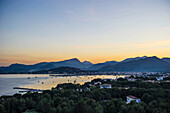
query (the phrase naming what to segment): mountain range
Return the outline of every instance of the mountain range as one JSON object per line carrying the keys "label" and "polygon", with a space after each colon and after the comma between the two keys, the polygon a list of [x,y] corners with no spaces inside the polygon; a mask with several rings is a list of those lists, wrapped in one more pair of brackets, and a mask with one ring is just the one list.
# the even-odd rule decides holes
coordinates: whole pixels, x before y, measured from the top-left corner
{"label": "mountain range", "polygon": [[[60,68],[56,70],[59,71],[59,69],[63,70],[66,68],[64,67],[68,67],[75,68],[70,70],[74,70],[81,71],[79,70],[94,71],[117,71],[136,72],[170,72],[170,58],[163,58],[161,59],[155,56],[150,57],[144,56],[142,57],[128,58],[124,60],[119,62],[115,61],[107,61],[103,63],[92,64],[91,62],[87,61],[81,62],[76,58],[71,59],[57,62],[43,62],[32,65],[18,64],[16,63],[6,67],[0,67],[0,73],[23,73],[21,72],[27,73],[34,72],[45,71],[54,69],[58,68]],[[63,67],[64,69],[62,69]]]}
{"label": "mountain range", "polygon": [[60,74],[67,73],[72,74],[76,73],[85,72],[84,70],[81,70],[77,68],[71,67],[63,66],[61,67],[55,68],[48,70],[44,70],[33,72],[33,74]]}

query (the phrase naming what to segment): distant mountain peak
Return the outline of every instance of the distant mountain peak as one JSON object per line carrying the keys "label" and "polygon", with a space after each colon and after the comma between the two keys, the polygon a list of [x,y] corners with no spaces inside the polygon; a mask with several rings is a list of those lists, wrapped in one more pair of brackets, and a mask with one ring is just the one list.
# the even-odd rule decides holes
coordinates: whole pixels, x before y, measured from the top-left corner
{"label": "distant mountain peak", "polygon": [[17,66],[24,66],[26,64],[13,63],[15,64],[12,64],[8,67]]}
{"label": "distant mountain peak", "polygon": [[128,58],[120,62],[128,62],[134,60],[138,60],[148,58],[147,56],[142,56],[144,57],[140,57]]}
{"label": "distant mountain peak", "polygon": [[72,58],[72,60],[78,60],[78,58]]}
{"label": "distant mountain peak", "polygon": [[71,58],[73,59],[70,59],[62,61],[60,62],[72,62],[73,64],[73,62],[77,63],[81,63],[79,59],[75,58]]}
{"label": "distant mountain peak", "polygon": [[79,59],[77,58],[73,58],[68,60],[79,61]]}
{"label": "distant mountain peak", "polygon": [[170,58],[166,57],[163,57],[162,60],[170,64]]}
{"label": "distant mountain peak", "polygon": [[106,63],[116,62],[118,61],[105,61],[107,62],[103,62]]}
{"label": "distant mountain peak", "polygon": [[21,65],[18,63],[12,63],[14,64],[10,64],[13,65]]}
{"label": "distant mountain peak", "polygon": [[92,65],[92,63],[88,61],[83,61],[82,63],[86,65]]}
{"label": "distant mountain peak", "polygon": [[152,56],[149,58],[159,58],[156,56]]}
{"label": "distant mountain peak", "polygon": [[150,56],[152,57],[148,57],[145,59],[158,59],[161,60],[159,58],[155,56]]}
{"label": "distant mountain peak", "polygon": [[81,69],[82,70],[99,70],[101,69],[103,71],[170,71],[170,58],[165,57],[161,59],[155,56],[144,56],[142,57],[128,58],[120,62],[114,61],[107,61],[103,63],[93,64],[91,62],[87,61],[80,62],[78,58],[74,58],[56,62],[41,62],[36,64],[30,65],[21,64],[17,63],[11,64],[10,66],[4,67],[0,67],[0,73],[11,73],[26,72],[30,72],[43,70],[47,70],[64,66],[72,67]]}

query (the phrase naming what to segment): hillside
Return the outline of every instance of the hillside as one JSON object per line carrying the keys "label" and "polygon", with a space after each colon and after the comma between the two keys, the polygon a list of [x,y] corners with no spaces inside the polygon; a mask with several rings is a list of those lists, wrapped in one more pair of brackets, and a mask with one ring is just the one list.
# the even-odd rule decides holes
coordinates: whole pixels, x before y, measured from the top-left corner
{"label": "hillside", "polygon": [[46,70],[34,72],[32,73],[39,74],[60,74],[67,73],[72,74],[70,73],[74,74],[72,73],[84,72],[84,71],[77,68],[71,67],[57,67],[59,68],[49,69],[51,70]]}
{"label": "hillside", "polygon": [[126,62],[119,63],[113,66],[108,68],[107,66],[106,68],[106,66],[99,69],[101,71],[125,71],[140,72],[153,72],[158,71],[162,72],[166,71],[170,71],[170,64],[156,57],[147,57],[147,58],[136,60],[134,60]]}
{"label": "hillside", "polygon": [[32,65],[18,64],[11,64],[10,66],[4,67],[0,67],[0,72],[1,74],[6,73],[29,73],[36,72],[53,69],[61,67],[69,67],[76,68],[81,70],[96,71],[127,71],[148,72],[146,71],[152,72],[150,71],[165,72],[170,71],[170,58],[164,58],[160,59],[155,56],[153,57],[148,57],[144,56],[142,57],[128,58],[124,60],[119,62],[115,61],[107,61],[103,63],[92,64],[91,62],[87,61],[81,62],[76,58],[71,59],[57,62],[43,62]]}
{"label": "hillside", "polygon": [[93,65],[93,64],[87,61],[84,62],[80,62],[77,58],[73,58],[73,59],[66,60],[57,62],[45,62],[39,63],[32,65],[16,64],[18,63],[14,64],[9,65],[11,66],[4,67],[0,67],[0,73],[22,73],[20,72],[25,73],[39,71],[43,70],[47,70],[60,67],[64,66],[73,67],[85,70],[86,69]]}

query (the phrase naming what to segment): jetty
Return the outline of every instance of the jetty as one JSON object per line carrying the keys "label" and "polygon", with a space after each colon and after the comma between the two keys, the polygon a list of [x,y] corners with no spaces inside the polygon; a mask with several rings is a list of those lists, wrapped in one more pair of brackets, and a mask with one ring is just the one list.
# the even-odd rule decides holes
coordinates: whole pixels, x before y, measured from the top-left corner
{"label": "jetty", "polygon": [[44,90],[39,89],[27,88],[17,87],[13,87],[13,89],[19,89],[28,91],[35,92],[43,92]]}

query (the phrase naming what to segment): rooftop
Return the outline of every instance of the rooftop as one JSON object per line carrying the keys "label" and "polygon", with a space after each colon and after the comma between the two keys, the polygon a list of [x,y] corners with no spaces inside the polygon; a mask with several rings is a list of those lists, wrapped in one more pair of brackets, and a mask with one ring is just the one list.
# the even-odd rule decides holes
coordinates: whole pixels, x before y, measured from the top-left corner
{"label": "rooftop", "polygon": [[102,84],[102,86],[111,86],[111,84]]}
{"label": "rooftop", "polygon": [[128,96],[126,96],[132,99],[140,99],[134,96],[130,95]]}

